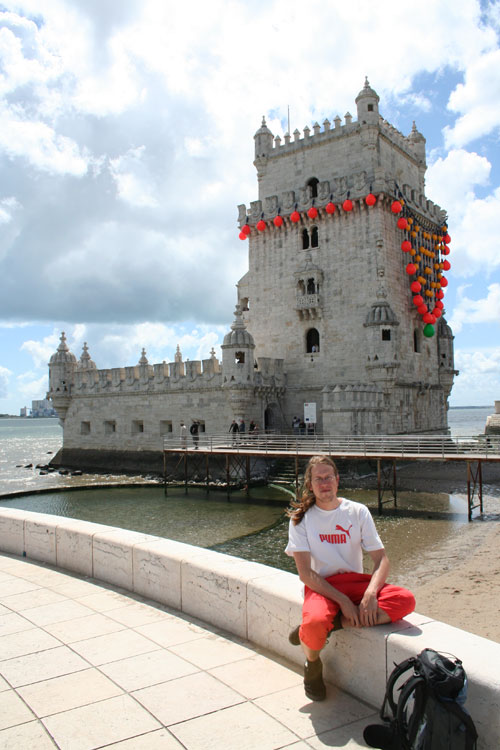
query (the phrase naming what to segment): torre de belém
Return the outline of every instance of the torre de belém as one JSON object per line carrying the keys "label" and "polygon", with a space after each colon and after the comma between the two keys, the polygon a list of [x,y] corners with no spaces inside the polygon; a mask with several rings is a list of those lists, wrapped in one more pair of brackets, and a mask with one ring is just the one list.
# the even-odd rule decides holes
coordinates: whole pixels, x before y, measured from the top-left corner
{"label": "torre de bel\u00e9m", "polygon": [[367,81],[356,98],[357,120],[348,114],[294,133],[274,136],[263,120],[254,137],[259,199],[239,207],[240,237],[248,243],[249,269],[240,281],[234,321],[222,344],[222,363],[213,352],[203,361],[184,361],[178,347],[174,362],[149,365],[144,349],[138,365],[98,370],[85,345],[79,361],[68,349],[64,335],[49,365],[49,396],[64,426],[63,459],[98,452],[117,457],[161,450],[164,436],[178,436],[180,421],[198,420],[205,433],[225,433],[234,418],[279,432],[290,431],[293,418],[316,413],[316,432],[333,435],[446,433],[448,401],[454,378],[453,335],[443,316],[450,239],[444,211],[425,196],[425,139],[414,126],[406,137],[379,115],[379,97]]}

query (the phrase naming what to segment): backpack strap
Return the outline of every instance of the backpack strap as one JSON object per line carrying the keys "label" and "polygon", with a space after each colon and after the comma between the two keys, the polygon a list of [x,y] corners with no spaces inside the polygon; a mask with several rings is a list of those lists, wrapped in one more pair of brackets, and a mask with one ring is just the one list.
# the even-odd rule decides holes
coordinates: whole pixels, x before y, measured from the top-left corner
{"label": "backpack strap", "polygon": [[[414,742],[423,718],[428,695],[428,691],[425,678],[419,675],[415,675],[408,680],[402,688],[395,714],[397,736],[401,743],[402,750],[409,750],[414,747]],[[409,718],[406,715],[406,706],[412,697],[414,701]]]}
{"label": "backpack strap", "polygon": [[[396,683],[402,675],[415,665],[417,661],[416,657],[411,657],[398,664],[394,664],[394,668],[388,679],[383,703],[380,712],[381,719],[385,721],[390,721],[396,717],[397,707],[397,701],[394,700],[394,688]],[[392,715],[388,715],[386,712],[386,704],[387,704]]]}

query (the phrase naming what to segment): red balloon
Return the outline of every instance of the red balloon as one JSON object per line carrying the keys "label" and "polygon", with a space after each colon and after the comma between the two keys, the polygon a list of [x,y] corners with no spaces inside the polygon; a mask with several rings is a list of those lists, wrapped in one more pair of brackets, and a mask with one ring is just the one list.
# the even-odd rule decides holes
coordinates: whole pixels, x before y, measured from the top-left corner
{"label": "red balloon", "polygon": [[241,231],[239,234],[239,239],[242,240],[246,240],[248,236],[245,232]]}
{"label": "red balloon", "polygon": [[404,217],[400,217],[397,222],[397,227],[402,230],[404,230],[408,227],[408,223],[406,218]]}
{"label": "red balloon", "polygon": [[421,283],[417,281],[413,281],[410,286],[412,292],[416,293],[420,291],[421,289]]}
{"label": "red balloon", "polygon": [[437,320],[440,316],[441,318],[442,313],[441,309],[436,306],[432,312],[432,313]]}
{"label": "red balloon", "polygon": [[307,211],[309,218],[313,219],[317,217],[318,216],[318,212],[316,208],[316,207],[313,206]]}
{"label": "red balloon", "polygon": [[402,209],[402,205],[399,201],[395,200],[391,205],[391,211],[395,214],[399,213]]}
{"label": "red balloon", "polygon": [[444,297],[444,291],[442,290],[438,290],[438,292],[436,294],[437,299],[442,300]]}
{"label": "red balloon", "polygon": [[444,303],[440,300],[438,299],[435,304],[435,307],[438,309],[442,310],[444,307]]}
{"label": "red balloon", "polygon": [[443,240],[446,245],[450,243],[451,242],[451,238],[449,234],[445,234],[443,238]]}
{"label": "red balloon", "polygon": [[444,255],[448,255],[450,253],[450,249],[446,244],[445,246],[442,252],[443,252]]}
{"label": "red balloon", "polygon": [[447,271],[451,268],[451,265],[449,261],[447,260],[446,259],[443,263],[443,269]]}
{"label": "red balloon", "polygon": [[283,224],[283,219],[280,215],[276,215],[278,216],[274,217],[273,222],[276,227],[281,227]]}
{"label": "red balloon", "polygon": [[448,284],[448,280],[443,276],[442,276],[439,281],[442,287],[446,287]]}
{"label": "red balloon", "polygon": [[242,226],[241,231],[247,235],[250,235],[251,231],[250,225],[246,224]]}
{"label": "red balloon", "polygon": [[325,209],[328,214],[332,214],[335,212],[336,208],[334,203],[333,202],[329,202],[325,207]]}
{"label": "red balloon", "polygon": [[293,211],[291,215],[290,216],[290,220],[294,223],[296,223],[300,221],[300,215],[298,211]]}
{"label": "red balloon", "polygon": [[405,270],[408,275],[412,275],[416,273],[417,267],[412,263],[408,263]]}
{"label": "red balloon", "polygon": [[350,199],[346,199],[343,203],[343,207],[342,205],[344,211],[349,212],[353,210],[353,204],[351,200]]}
{"label": "red balloon", "polygon": [[417,308],[418,313],[422,315],[426,313],[428,310],[427,305],[424,303]]}
{"label": "red balloon", "polygon": [[422,296],[420,295],[415,295],[413,298],[413,304],[414,302],[415,306],[420,307],[424,302],[424,300]]}
{"label": "red balloon", "polygon": [[405,252],[409,252],[412,248],[411,243],[409,240],[406,240],[402,242],[401,247],[402,251]]}
{"label": "red balloon", "polygon": [[435,317],[429,312],[428,312],[423,315],[423,322],[425,323],[429,323],[434,324],[436,321]]}
{"label": "red balloon", "polygon": [[376,197],[371,193],[370,193],[366,196],[365,201],[368,206],[373,206],[376,202]]}
{"label": "red balloon", "polygon": [[258,221],[256,225],[257,230],[262,232],[263,231],[266,229],[266,225],[265,221],[261,219],[261,220]]}

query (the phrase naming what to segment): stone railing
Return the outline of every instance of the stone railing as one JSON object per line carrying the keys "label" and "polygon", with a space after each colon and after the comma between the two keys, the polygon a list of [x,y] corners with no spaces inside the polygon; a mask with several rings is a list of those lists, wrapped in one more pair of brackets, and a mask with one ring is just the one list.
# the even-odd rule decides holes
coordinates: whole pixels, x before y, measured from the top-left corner
{"label": "stone railing", "polygon": [[[271,567],[170,540],[83,521],[14,509],[0,508],[0,551],[27,557],[117,586],[171,607],[244,638],[297,664],[304,660],[300,649],[289,644],[288,633],[300,620],[302,594],[298,576]],[[499,644],[415,613],[405,619],[386,626],[341,631],[335,635],[335,644],[326,647],[323,655],[326,679],[378,709],[383,698],[387,676],[394,664],[428,647],[456,655],[462,660],[469,679],[467,707],[473,718],[479,734],[478,750],[489,750],[500,746],[500,683],[498,679]]]}

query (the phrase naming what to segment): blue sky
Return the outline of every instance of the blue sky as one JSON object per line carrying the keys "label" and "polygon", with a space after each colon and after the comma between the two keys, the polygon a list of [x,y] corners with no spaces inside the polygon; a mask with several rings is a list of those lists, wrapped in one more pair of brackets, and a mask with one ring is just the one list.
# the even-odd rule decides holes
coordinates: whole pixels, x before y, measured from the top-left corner
{"label": "blue sky", "polygon": [[460,372],[450,398],[451,405],[489,405],[500,398],[500,243],[497,235],[500,213],[500,3],[469,0],[381,0],[377,3],[285,0],[179,3],[167,0],[0,0],[0,413],[13,413],[46,394],[48,361],[64,329],[71,349],[79,358],[84,340],[98,368],[136,364],[144,346],[150,363],[172,360],[178,343],[185,359],[205,358],[218,347],[233,318],[237,282],[247,269],[246,244],[238,240],[236,205],[257,199],[257,188],[253,157],[253,136],[264,114],[273,133],[283,135],[290,106],[291,130],[356,111],[354,100],[366,76],[379,95],[381,115],[407,135],[414,120],[427,141],[426,195],[448,211],[452,268],[446,298],[446,316],[455,333],[455,363]]}

